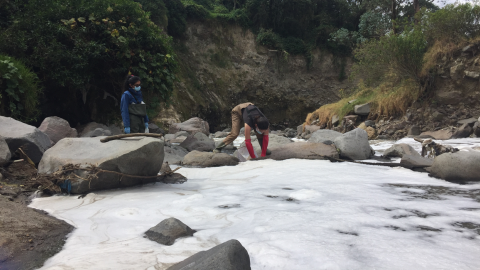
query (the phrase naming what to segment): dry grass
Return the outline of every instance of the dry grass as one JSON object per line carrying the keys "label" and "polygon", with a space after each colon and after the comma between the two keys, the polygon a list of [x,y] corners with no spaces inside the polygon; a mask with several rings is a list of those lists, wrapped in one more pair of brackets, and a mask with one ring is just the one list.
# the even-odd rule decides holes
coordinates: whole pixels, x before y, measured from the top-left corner
{"label": "dry grass", "polygon": [[[372,112],[378,116],[376,117],[384,116],[386,117],[405,114],[406,111],[411,104],[418,99],[421,93],[421,88],[414,80],[399,80],[392,72],[391,76],[387,77],[386,81],[377,87],[373,88],[367,87],[361,82],[358,86],[356,93],[349,97],[343,99],[336,103],[324,105],[312,113],[308,115],[304,125],[309,125],[313,122],[318,119],[318,125],[326,124],[330,128],[333,115],[337,115],[340,119],[353,111],[355,105],[370,103]],[[355,102],[348,103],[353,100]]]}

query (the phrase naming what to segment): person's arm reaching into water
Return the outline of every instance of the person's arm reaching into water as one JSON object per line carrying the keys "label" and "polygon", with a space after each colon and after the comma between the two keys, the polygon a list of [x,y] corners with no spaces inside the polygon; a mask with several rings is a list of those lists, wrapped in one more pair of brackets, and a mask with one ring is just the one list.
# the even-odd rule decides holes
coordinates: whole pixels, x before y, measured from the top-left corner
{"label": "person's arm reaching into water", "polygon": [[263,135],[262,151],[261,156],[261,157],[265,157],[267,152],[267,149],[269,141],[269,130],[267,130]]}
{"label": "person's arm reaching into water", "polygon": [[253,159],[256,158],[252,143],[251,142],[250,131],[251,133],[251,127],[247,124],[245,124],[245,144],[249,153],[251,158]]}

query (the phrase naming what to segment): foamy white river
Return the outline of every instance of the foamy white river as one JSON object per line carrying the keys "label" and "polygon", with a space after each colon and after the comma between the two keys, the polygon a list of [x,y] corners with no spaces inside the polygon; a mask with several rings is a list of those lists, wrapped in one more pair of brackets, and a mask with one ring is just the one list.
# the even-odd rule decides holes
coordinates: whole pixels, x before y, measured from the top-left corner
{"label": "foamy white river", "polygon": [[[425,174],[404,169],[346,163],[292,159],[284,161],[249,161],[233,167],[205,168],[182,168],[179,172],[188,177],[188,182],[176,185],[159,183],[119,190],[96,192],[79,199],[75,196],[59,196],[35,199],[30,206],[47,211],[52,215],[75,226],[62,251],[47,261],[42,269],[163,269],[196,253],[231,239],[238,239],[249,253],[253,269],[480,269],[480,184],[460,185],[429,177]],[[168,217],[176,217],[198,232],[192,237],[178,239],[173,246],[164,246],[143,237],[145,231]],[[480,146],[480,139],[442,141],[467,151]],[[372,146],[381,153],[394,142],[372,142]],[[411,144],[419,151],[420,144],[410,139],[400,141]]]}

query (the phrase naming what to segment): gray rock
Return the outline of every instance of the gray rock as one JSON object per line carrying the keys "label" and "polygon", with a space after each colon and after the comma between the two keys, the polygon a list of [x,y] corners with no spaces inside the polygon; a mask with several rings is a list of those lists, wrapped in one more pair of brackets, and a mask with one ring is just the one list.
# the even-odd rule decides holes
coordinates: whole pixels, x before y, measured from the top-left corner
{"label": "gray rock", "polygon": [[205,121],[197,117],[195,117],[181,123],[175,123],[171,125],[170,125],[168,134],[169,133],[173,134],[179,131],[186,131],[190,133],[202,132],[203,133],[208,136],[210,134],[209,129],[209,124]]}
{"label": "gray rock", "polygon": [[223,138],[228,137],[226,136],[230,133],[226,132],[219,132],[221,131],[215,133],[214,138]]}
{"label": "gray rock", "polygon": [[292,138],[296,137],[297,132],[296,130],[291,128],[287,128],[284,133],[284,136],[290,138]]}
{"label": "gray rock", "polygon": [[362,129],[358,128],[337,137],[334,141],[335,145],[340,152],[341,157],[350,159],[355,160],[361,160],[370,158],[374,153],[368,142],[368,135],[366,131]]}
{"label": "gray rock", "polygon": [[231,128],[227,128],[222,131],[223,132],[227,132],[227,133],[231,132]]}
{"label": "gray rock", "polygon": [[435,121],[439,122],[443,120],[444,116],[443,114],[437,111],[434,111],[432,114],[432,120]]}
{"label": "gray rock", "polygon": [[229,155],[225,153],[216,153],[208,152],[192,151],[185,156],[182,164],[190,166],[208,167],[229,166],[236,166],[239,162],[238,158]]}
{"label": "gray rock", "polygon": [[[429,137],[433,138],[437,140],[447,140],[452,138],[453,132],[449,129],[443,129],[445,130],[432,131],[434,132],[430,131],[421,133],[419,137],[419,139],[421,135],[424,138],[429,138]],[[425,136],[430,136],[428,137]]]}
{"label": "gray rock", "polygon": [[0,172],[0,181],[3,181],[3,176]]}
{"label": "gray rock", "polygon": [[301,126],[300,124],[297,128],[297,136],[299,136],[304,132],[303,129],[303,123]]}
{"label": "gray rock", "polygon": [[181,184],[185,183],[188,179],[184,176],[179,173],[174,173],[170,175],[161,175],[157,177],[157,182],[162,182],[166,184]]}
{"label": "gray rock", "polygon": [[174,138],[175,140],[175,134],[167,134],[165,135],[164,136],[166,142],[173,140]]}
{"label": "gray rock", "polygon": [[400,143],[402,144],[395,144],[389,148],[384,152],[383,156],[388,157],[403,157],[404,155],[415,156],[421,156],[414,148],[407,144]]}
{"label": "gray rock", "polygon": [[[222,149],[223,150],[236,150],[236,146],[235,148],[232,142],[231,144],[229,144]],[[218,147],[222,142],[223,141],[215,141],[215,147]]]}
{"label": "gray rock", "polygon": [[457,122],[458,124],[462,125],[467,124],[471,126],[472,126],[479,120],[475,118],[469,118],[467,119],[461,120]]}
{"label": "gray rock", "polygon": [[107,128],[108,129],[97,128],[94,130],[83,134],[85,135],[81,137],[95,137],[106,136],[110,136],[112,135],[111,131]]}
{"label": "gray rock", "polygon": [[474,131],[475,136],[480,137],[480,122],[476,122],[473,128],[473,133]]}
{"label": "gray rock", "polygon": [[[94,164],[100,169],[138,176],[156,176],[160,170],[164,159],[164,145],[163,141],[155,138],[141,137],[133,137],[119,140],[115,140],[105,143],[101,143],[99,138],[66,138],[60,141],[53,147],[46,151],[38,167],[38,173],[50,174],[55,172],[60,169],[64,165],[68,164],[79,165],[83,168],[88,166],[88,164]],[[122,176],[110,173],[100,173],[97,178],[90,181],[83,180],[78,178],[72,179],[72,193],[78,194],[95,190],[108,189],[131,186],[155,181],[155,178],[147,179]],[[86,180],[87,175],[87,171],[79,170],[74,173]]]}
{"label": "gray rock", "polygon": [[114,135],[119,135],[124,133],[123,129],[120,128],[114,125],[110,125],[109,124],[108,129],[111,133],[112,137]]}
{"label": "gray rock", "polygon": [[459,65],[452,66],[450,69],[450,75],[452,79],[456,80],[461,78],[463,74],[462,74],[465,68],[465,65],[463,64],[457,64]]}
{"label": "gray rock", "polygon": [[376,124],[375,121],[369,120],[367,120],[363,123],[365,123],[366,127],[371,127],[376,128]]}
{"label": "gray rock", "polygon": [[379,135],[378,137],[377,135],[377,140],[388,140],[389,139],[388,135]]}
{"label": "gray rock", "polygon": [[52,117],[48,117],[44,119],[42,123],[38,129],[48,135],[48,136],[52,141],[53,143],[57,143],[60,139],[71,137],[77,137],[77,130],[70,127],[69,123],[65,120],[59,117],[54,116]]}
{"label": "gray rock", "polygon": [[272,151],[272,154],[266,157],[275,160],[298,159],[318,159],[339,158],[339,154],[334,146],[321,143],[314,143],[308,142],[306,143],[294,143],[285,145]]}
{"label": "gray rock", "polygon": [[[287,144],[294,143],[290,139],[282,136],[280,136],[273,134],[269,134],[269,140],[268,149],[272,151],[283,146]],[[252,136],[251,139],[252,146],[259,156],[261,153],[261,149],[260,145],[256,136]],[[246,145],[244,141],[240,146],[242,147]]]}
{"label": "gray rock", "polygon": [[465,71],[464,74],[465,72],[465,76],[469,78],[478,80],[480,78],[480,74],[479,72],[471,71]]}
{"label": "gray rock", "polygon": [[213,149],[215,148],[215,144],[214,140],[210,138],[206,135],[204,133],[198,132],[193,135],[188,136],[180,145],[180,146],[184,148],[188,151],[195,151],[193,150],[209,152],[214,150]]}
{"label": "gray rock", "polygon": [[304,129],[306,134],[306,135],[311,134],[320,129],[320,126],[314,125],[306,125]]}
{"label": "gray rock", "polygon": [[80,126],[76,128],[78,133],[78,137],[90,137],[90,136],[96,129],[109,130],[109,128],[105,125],[99,123],[93,122],[88,123],[88,124]]}
{"label": "gray rock", "polygon": [[209,250],[200,252],[190,257],[185,260],[174,265],[166,270],[250,270],[250,259],[247,251],[238,240],[230,240]]}
{"label": "gray rock", "polygon": [[453,134],[451,138],[453,139],[458,138],[466,138],[470,136],[474,131],[472,127],[471,127],[469,123],[465,123]]}
{"label": "gray rock", "polygon": [[185,136],[178,136],[180,137],[176,137],[175,139],[168,141],[171,143],[176,143],[180,144],[186,140],[188,138]]}
{"label": "gray rock", "polygon": [[167,144],[164,148],[165,157],[163,163],[168,162],[168,164],[181,164],[181,161],[182,163],[184,157],[188,154],[187,150],[180,146],[170,145],[170,143],[167,147]]}
{"label": "gray rock", "polygon": [[370,104],[366,103],[367,104],[356,105],[354,106],[354,110],[355,114],[360,115],[368,115],[370,112]]}
{"label": "gray rock", "polygon": [[47,149],[51,147],[51,142],[50,137],[33,126],[27,125],[12,118],[0,116],[0,136],[2,136],[8,145],[11,153],[14,153],[19,147],[25,146],[22,148],[29,157],[34,163],[38,163]]}
{"label": "gray rock", "polygon": [[325,129],[321,130],[319,130],[314,132],[310,138],[309,137],[308,142],[318,143],[322,143],[327,140],[334,141],[337,137],[342,136],[342,133],[336,131]]}
{"label": "gray rock", "polygon": [[431,176],[443,179],[449,181],[462,183],[472,181],[480,181],[480,152],[474,151],[461,151],[453,153],[445,153],[436,157],[434,161],[433,165],[431,169]]}
{"label": "gray rock", "polygon": [[149,126],[149,131],[150,133],[159,134],[166,134],[166,132],[155,124],[154,123],[150,123]]}
{"label": "gray rock", "polygon": [[172,217],[173,218],[166,219],[161,222],[155,226],[149,229],[145,234],[149,239],[158,243],[165,245],[173,245],[176,239],[187,236],[192,236],[196,231],[192,229],[179,220]]}
{"label": "gray rock", "polygon": [[11,153],[8,145],[4,138],[0,136],[0,167],[11,159]]}
{"label": "gray rock", "polygon": [[402,158],[400,164],[405,166],[406,167],[411,169],[429,167],[433,165],[433,160],[428,158],[423,157],[417,153],[417,155],[412,155],[404,154]]}
{"label": "gray rock", "polygon": [[411,136],[416,136],[421,134],[421,130],[420,127],[416,126],[411,126],[408,130],[408,135]]}
{"label": "gray rock", "polygon": [[175,138],[180,137],[189,137],[187,136],[192,135],[186,131],[180,131],[175,133]]}
{"label": "gray rock", "polygon": [[244,136],[245,132],[245,128],[243,127],[242,127],[239,132],[239,136]]}
{"label": "gray rock", "polygon": [[331,122],[332,120],[332,125],[334,125],[334,126],[338,124],[339,122],[339,116],[337,115],[333,115],[332,118]]}

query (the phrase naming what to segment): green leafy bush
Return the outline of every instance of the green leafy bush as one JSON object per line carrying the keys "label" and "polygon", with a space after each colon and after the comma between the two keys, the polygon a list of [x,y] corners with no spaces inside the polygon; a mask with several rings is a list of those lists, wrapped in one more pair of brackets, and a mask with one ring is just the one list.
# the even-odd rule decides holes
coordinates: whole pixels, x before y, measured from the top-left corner
{"label": "green leafy bush", "polygon": [[281,40],[279,36],[270,29],[266,30],[262,28],[261,28],[258,34],[257,33],[256,41],[260,44],[271,48],[280,49],[281,47]]}
{"label": "green leafy bush", "polygon": [[480,5],[473,5],[466,3],[467,4],[453,5],[447,5],[442,9],[435,11],[430,11],[424,10],[422,14],[422,27],[428,41],[433,43],[433,41],[437,40],[459,42],[464,40],[473,38],[480,35]]}
{"label": "green leafy bush", "polygon": [[168,99],[172,91],[177,65],[171,44],[171,38],[149,19],[149,13],[144,11],[139,4],[130,0],[53,0],[49,1],[31,0],[26,3],[21,12],[14,15],[16,22],[0,34],[0,51],[17,57],[33,68],[45,83],[47,96],[66,104],[68,110],[81,110],[73,113],[84,114],[85,110],[80,108],[86,106],[100,116],[112,109],[102,104],[105,91],[120,100],[123,90],[123,83],[126,74],[130,72],[141,77],[145,95],[158,95],[164,100]]}
{"label": "green leafy bush", "polygon": [[168,11],[167,13],[168,21],[168,34],[177,37],[182,36],[186,29],[186,20],[187,14],[184,6],[180,0],[164,0],[165,5]]}
{"label": "green leafy bush", "polygon": [[143,9],[144,10],[150,13],[150,17],[151,21],[160,26],[167,26],[168,24],[167,9],[165,4],[163,0],[135,0],[135,2],[137,2],[141,4]]}
{"label": "green leafy bush", "polygon": [[194,2],[193,0],[188,0],[183,2],[188,17],[202,21],[210,17],[210,12],[203,6]]}
{"label": "green leafy bush", "polygon": [[35,121],[39,111],[38,107],[39,99],[42,90],[37,75],[27,68],[23,63],[8,56],[0,55],[0,114],[13,117],[26,122]]}

